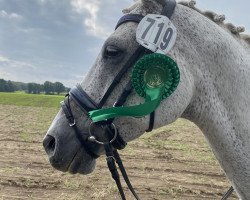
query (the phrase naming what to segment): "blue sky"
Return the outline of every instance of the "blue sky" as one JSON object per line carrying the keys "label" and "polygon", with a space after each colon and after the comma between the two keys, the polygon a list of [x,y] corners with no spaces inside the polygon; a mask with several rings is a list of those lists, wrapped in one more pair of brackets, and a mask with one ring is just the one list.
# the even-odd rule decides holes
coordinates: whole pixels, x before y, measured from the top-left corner
{"label": "blue sky", "polygon": [[[59,81],[70,87],[81,81],[88,70],[92,65],[105,39],[112,31],[117,21],[122,14],[121,10],[131,4],[133,0],[39,0],[0,0],[0,78],[16,81],[42,83],[47,80],[54,82]],[[214,0],[197,0],[197,6],[203,10],[206,9],[212,10],[226,15],[226,19],[238,25],[244,25],[248,33],[250,33],[250,14],[249,10],[250,6],[250,1],[244,0],[222,0],[218,1]]]}

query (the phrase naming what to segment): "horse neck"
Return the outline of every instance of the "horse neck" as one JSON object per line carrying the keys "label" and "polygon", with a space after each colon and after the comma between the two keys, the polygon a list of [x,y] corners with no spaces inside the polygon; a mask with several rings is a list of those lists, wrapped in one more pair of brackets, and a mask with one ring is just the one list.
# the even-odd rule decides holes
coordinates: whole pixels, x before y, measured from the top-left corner
{"label": "horse neck", "polygon": [[[209,113],[206,111],[213,109],[212,105],[216,106],[215,112],[218,115],[224,108],[228,114],[235,113],[242,115],[242,111],[246,111],[250,104],[250,58],[249,49],[246,49],[231,33],[219,26],[209,19],[192,9],[179,5],[176,11],[177,15],[173,20],[173,22],[177,27],[179,34],[175,48],[173,53],[178,63],[183,64],[192,75],[194,80],[194,90],[192,99],[188,107],[184,113],[184,115],[193,121],[199,123],[199,120]],[[245,117],[248,115],[247,119],[249,119],[249,113]]]}
{"label": "horse neck", "polygon": [[250,135],[250,124],[249,126],[250,117],[250,55],[248,50],[229,32],[195,11],[180,5],[177,10],[181,10],[181,14],[177,12],[176,21],[175,23],[180,33],[180,39],[177,43],[175,55],[180,57],[179,62],[184,64],[188,69],[192,75],[194,80],[194,90],[192,99],[184,112],[182,116],[194,122],[203,132],[221,165],[238,192],[242,197],[250,195],[249,189],[250,185],[248,178],[250,174],[245,175],[245,171],[250,171]]}

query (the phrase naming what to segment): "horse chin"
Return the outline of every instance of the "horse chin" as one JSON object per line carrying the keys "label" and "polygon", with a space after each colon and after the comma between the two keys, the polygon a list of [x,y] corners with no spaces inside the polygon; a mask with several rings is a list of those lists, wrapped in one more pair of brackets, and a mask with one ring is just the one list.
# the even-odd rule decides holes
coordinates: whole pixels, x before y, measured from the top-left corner
{"label": "horse chin", "polygon": [[[65,157],[61,159],[61,162],[58,162],[55,158],[56,157],[50,157],[50,164],[57,170],[64,172],[68,172],[72,174],[77,174],[77,173],[85,175],[89,174],[94,171],[96,163],[96,160],[90,156],[85,153],[84,150],[80,149],[80,150],[76,152],[74,156],[70,159],[70,158]],[[62,162],[63,160],[66,162]]]}
{"label": "horse chin", "polygon": [[93,172],[95,168],[96,160],[85,153],[82,152],[84,151],[78,151],[74,157],[73,158],[71,162],[68,167],[67,171],[72,174],[77,174],[77,173],[85,175],[89,174]]}

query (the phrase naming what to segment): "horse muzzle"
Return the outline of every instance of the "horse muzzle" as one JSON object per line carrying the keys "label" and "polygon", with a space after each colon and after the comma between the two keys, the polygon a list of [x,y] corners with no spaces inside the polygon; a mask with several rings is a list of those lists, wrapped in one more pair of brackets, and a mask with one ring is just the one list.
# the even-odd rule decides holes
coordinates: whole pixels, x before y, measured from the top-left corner
{"label": "horse muzzle", "polygon": [[91,173],[94,169],[95,165],[95,159],[87,153],[86,153],[85,149],[81,144],[77,138],[75,137],[74,132],[65,130],[65,131],[58,132],[52,128],[48,132],[45,137],[43,141],[43,146],[48,156],[51,165],[56,169],[63,172],[69,172],[74,174],[77,173],[83,174],[87,174]]}

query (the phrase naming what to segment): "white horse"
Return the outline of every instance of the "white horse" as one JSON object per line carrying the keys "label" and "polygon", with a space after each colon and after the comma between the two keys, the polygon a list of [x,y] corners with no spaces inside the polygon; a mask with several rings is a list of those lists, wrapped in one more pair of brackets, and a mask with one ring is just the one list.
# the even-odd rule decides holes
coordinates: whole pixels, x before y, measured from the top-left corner
{"label": "white horse", "polygon": [[[220,164],[240,198],[244,200],[250,200],[250,50],[249,46],[250,37],[239,32],[245,31],[243,27],[237,27],[231,24],[224,24],[224,15],[218,15],[212,12],[203,12],[195,7],[195,1],[178,3],[171,19],[177,30],[177,39],[174,48],[169,52],[169,56],[176,60],[180,69],[181,77],[180,83],[177,89],[170,97],[163,101],[156,111],[155,128],[164,126],[173,122],[180,117],[185,118],[195,123],[202,131]],[[129,22],[121,25],[106,41],[100,53],[85,79],[80,86],[98,103],[114,77],[138,46],[135,35],[138,24],[133,22]],[[61,171],[85,174],[90,173],[94,170],[95,159],[88,155],[76,137],[73,129],[69,126],[64,113],[59,111],[45,137],[44,145],[52,166]],[[129,117],[117,118],[114,122],[119,129],[120,134],[124,140],[128,142],[142,135],[148,127],[149,116],[141,118],[135,118]],[[145,15],[149,13],[159,14],[162,9],[162,0],[142,0],[137,2],[131,7],[123,11],[127,13],[132,13]],[[87,131],[90,121],[82,112],[74,102],[70,101],[71,106],[77,123],[82,131]],[[113,92],[104,107],[111,107],[130,77],[131,70],[125,74],[117,88]],[[126,101],[126,105],[134,105],[144,101],[134,91]]]}

